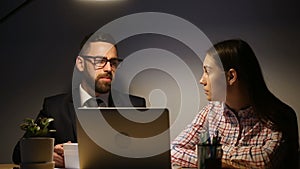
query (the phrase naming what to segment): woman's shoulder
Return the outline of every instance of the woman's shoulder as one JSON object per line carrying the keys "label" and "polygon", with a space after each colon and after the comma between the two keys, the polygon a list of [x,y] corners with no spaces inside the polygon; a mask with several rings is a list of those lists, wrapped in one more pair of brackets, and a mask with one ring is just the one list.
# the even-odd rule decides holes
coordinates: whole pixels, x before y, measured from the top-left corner
{"label": "woman's shoulder", "polygon": [[215,112],[223,112],[225,104],[224,103],[224,102],[215,101],[212,101],[208,102],[208,104],[204,106],[201,112],[207,112],[207,113],[212,111]]}

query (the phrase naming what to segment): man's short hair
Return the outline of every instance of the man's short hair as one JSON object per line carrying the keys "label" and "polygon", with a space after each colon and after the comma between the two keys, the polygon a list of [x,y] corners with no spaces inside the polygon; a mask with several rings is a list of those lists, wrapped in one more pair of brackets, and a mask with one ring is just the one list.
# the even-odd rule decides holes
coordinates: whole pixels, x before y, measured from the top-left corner
{"label": "man's short hair", "polygon": [[80,54],[81,54],[88,48],[88,44],[92,42],[104,42],[109,43],[115,45],[116,43],[114,39],[110,34],[98,31],[97,32],[88,34],[89,35],[85,36],[80,45],[80,50],[81,48]]}

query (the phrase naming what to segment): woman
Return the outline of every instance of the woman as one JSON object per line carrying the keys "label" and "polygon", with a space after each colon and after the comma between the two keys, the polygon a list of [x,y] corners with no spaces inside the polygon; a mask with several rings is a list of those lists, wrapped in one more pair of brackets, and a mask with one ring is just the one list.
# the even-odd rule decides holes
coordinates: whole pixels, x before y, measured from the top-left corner
{"label": "woman", "polygon": [[[203,63],[203,74],[200,80],[208,100],[211,101],[199,113],[192,122],[172,143],[171,156],[172,154],[172,163],[185,167],[197,167],[197,160],[196,145],[201,143],[200,135],[200,131],[208,130],[211,138],[216,131],[221,137],[221,141],[223,153],[222,158],[222,165],[239,168],[296,168],[298,163],[298,152],[299,148],[297,119],[294,110],[274,96],[268,89],[266,85],[257,59],[251,47],[245,42],[241,40],[227,40],[214,45],[214,48],[209,49]],[[225,88],[220,82],[220,78],[225,80]],[[225,95],[220,94],[222,87],[225,91]]]}

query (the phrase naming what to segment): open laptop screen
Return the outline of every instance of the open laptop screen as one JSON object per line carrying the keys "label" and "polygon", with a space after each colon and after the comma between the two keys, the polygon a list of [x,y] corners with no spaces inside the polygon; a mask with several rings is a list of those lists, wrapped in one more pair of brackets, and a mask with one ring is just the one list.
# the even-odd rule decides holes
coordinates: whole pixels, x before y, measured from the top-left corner
{"label": "open laptop screen", "polygon": [[79,108],[76,113],[77,115],[77,129],[78,145],[80,164],[80,168],[86,169],[95,168],[144,168],[169,169],[171,168],[170,155],[170,144],[169,121],[169,113],[167,109],[161,108],[123,108]]}

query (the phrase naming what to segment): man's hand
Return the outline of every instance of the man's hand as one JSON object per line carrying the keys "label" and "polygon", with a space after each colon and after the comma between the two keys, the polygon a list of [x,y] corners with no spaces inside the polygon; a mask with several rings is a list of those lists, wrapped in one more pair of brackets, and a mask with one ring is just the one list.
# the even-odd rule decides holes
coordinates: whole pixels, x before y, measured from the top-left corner
{"label": "man's hand", "polygon": [[[62,168],[64,168],[65,164],[64,163],[64,153],[63,144],[56,144],[54,148],[53,159],[55,163],[55,167]],[[69,140],[67,143],[71,143]]]}

